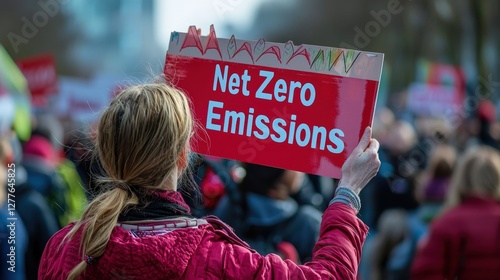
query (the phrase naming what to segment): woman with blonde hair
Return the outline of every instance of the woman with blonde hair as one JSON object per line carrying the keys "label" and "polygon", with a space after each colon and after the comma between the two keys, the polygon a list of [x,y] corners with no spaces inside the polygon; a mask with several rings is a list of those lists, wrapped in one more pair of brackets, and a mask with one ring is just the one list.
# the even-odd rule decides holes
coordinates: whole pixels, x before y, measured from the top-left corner
{"label": "woman with blonde hair", "polygon": [[371,137],[371,129],[367,128],[359,143],[342,167],[342,183],[330,205],[323,215],[320,236],[313,253],[312,261],[302,266],[286,261],[273,254],[261,256],[238,238],[230,228],[215,217],[197,219],[191,216],[189,210],[178,191],[178,182],[183,176],[188,165],[189,142],[192,134],[193,123],[187,98],[181,91],[162,83],[133,86],[123,90],[103,113],[97,128],[96,151],[107,177],[101,178],[102,190],[90,203],[79,220],[62,229],[52,237],[45,249],[39,269],[39,279],[355,279],[361,253],[361,248],[367,233],[367,227],[355,216],[360,206],[358,193],[376,173],[380,165],[377,154],[379,143]]}
{"label": "woman with blonde hair", "polygon": [[412,278],[417,279],[498,279],[500,275],[500,155],[497,150],[486,146],[480,146],[468,150],[461,160],[453,175],[450,187],[446,200],[444,213],[433,222],[429,234],[423,241],[414,261],[412,269]]}

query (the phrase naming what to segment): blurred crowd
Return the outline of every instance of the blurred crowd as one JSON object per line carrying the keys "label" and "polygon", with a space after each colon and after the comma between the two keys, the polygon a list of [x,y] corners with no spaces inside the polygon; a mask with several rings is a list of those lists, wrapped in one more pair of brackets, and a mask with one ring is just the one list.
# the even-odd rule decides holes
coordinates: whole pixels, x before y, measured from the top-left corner
{"label": "blurred crowd", "polygon": [[[409,117],[388,108],[378,108],[374,121],[374,137],[382,143],[379,155],[382,164],[378,174],[361,193],[362,207],[358,217],[371,228],[364,247],[359,274],[359,279],[427,279],[433,275],[446,275],[453,279],[470,278],[470,271],[482,266],[499,267],[500,253],[500,159],[499,151],[500,134],[495,107],[488,101],[481,101],[474,112],[452,124],[435,118]],[[190,159],[192,167],[186,176],[193,176],[200,192],[180,190],[195,216],[215,215],[230,225],[237,234],[262,254],[274,253],[297,263],[304,263],[311,259],[311,254],[319,233],[322,214],[333,196],[338,180],[291,171],[193,154]],[[15,163],[15,210],[19,217],[16,230],[16,274],[8,274],[5,261],[0,262],[0,279],[36,279],[38,266],[45,244],[54,233],[79,217],[85,205],[99,190],[94,181],[95,175],[104,172],[92,150],[93,135],[90,129],[74,129],[65,126],[54,116],[47,112],[34,116],[31,138],[23,143],[9,127],[2,128],[0,141],[1,181],[6,187],[7,165]],[[7,220],[8,204],[7,187],[0,190],[0,241],[2,260],[9,250]]]}

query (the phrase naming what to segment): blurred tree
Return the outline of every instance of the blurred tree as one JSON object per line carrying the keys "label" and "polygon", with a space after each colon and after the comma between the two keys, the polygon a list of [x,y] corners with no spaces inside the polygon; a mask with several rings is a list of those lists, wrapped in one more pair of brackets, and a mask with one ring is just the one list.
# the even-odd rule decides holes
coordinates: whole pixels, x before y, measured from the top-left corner
{"label": "blurred tree", "polygon": [[[477,83],[481,77],[486,80],[491,76],[493,81],[499,80],[500,19],[499,15],[500,3],[494,0],[476,1],[431,0],[413,1],[394,0],[380,1],[356,0],[351,1],[331,0],[297,0],[264,2],[255,20],[253,34],[262,34],[266,40],[281,42],[293,40],[296,45],[302,43],[331,46],[341,46],[346,43],[359,49],[385,53],[385,65],[391,67],[390,88],[393,93],[403,91],[415,78],[416,60],[420,58],[462,66],[465,70],[468,80]],[[368,41],[360,45],[359,32],[364,32]],[[391,7],[396,7],[399,12],[386,16]],[[372,22],[378,22],[378,30]],[[496,95],[500,95],[500,89]]]}

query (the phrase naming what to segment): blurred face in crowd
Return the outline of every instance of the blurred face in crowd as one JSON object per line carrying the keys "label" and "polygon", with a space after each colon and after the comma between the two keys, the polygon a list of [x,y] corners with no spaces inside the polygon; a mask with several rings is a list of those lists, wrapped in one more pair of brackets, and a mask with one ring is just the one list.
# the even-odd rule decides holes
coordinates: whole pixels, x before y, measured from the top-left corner
{"label": "blurred face in crowd", "polygon": [[395,122],[395,118],[394,114],[390,109],[386,108],[382,108],[376,113],[373,123],[374,121],[373,128],[373,138],[375,138],[379,140],[379,142],[385,144],[385,140],[390,129],[393,125]]}
{"label": "blurred face in crowd", "polygon": [[297,193],[300,189],[302,185],[304,178],[304,173],[296,171],[289,170],[285,170],[283,174],[276,184],[274,188],[270,189],[269,192],[270,196],[276,199],[287,199],[291,195]]}
{"label": "blurred face in crowd", "polygon": [[388,133],[386,140],[385,139],[385,144],[390,150],[393,155],[400,155],[405,153],[409,151],[416,143],[417,138],[415,131],[412,126],[408,123],[404,121],[396,121],[392,126]]}

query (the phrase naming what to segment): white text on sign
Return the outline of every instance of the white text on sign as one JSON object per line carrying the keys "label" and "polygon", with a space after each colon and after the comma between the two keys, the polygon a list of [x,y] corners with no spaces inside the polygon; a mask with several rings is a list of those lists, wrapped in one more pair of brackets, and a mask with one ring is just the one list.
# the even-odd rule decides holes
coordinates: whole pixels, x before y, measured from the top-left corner
{"label": "white text on sign", "polygon": [[[260,76],[265,78],[265,79],[256,92],[255,98],[270,100],[274,99],[279,102],[284,102],[285,100],[289,103],[293,103],[296,90],[300,90],[299,94],[302,105],[307,106],[311,106],[316,98],[316,91],[314,87],[311,83],[306,83],[303,85],[297,81],[291,81],[289,85],[284,79],[279,79],[275,82],[273,94],[264,92],[266,87],[273,82],[274,72],[270,71],[260,70]],[[213,91],[216,91],[219,86],[222,92],[226,92],[226,88],[232,94],[239,94],[241,85],[241,91],[244,96],[249,96],[248,83],[252,78],[248,75],[248,70],[245,70],[241,76],[236,73],[231,74],[228,82],[228,74],[229,66],[224,66],[224,73],[222,73],[220,65],[217,63],[215,70],[214,82],[213,87]]]}
{"label": "white text on sign", "polygon": [[[297,122],[297,114],[292,114],[289,120],[281,118],[272,119],[263,114],[257,114],[255,108],[249,108],[247,113],[224,109],[224,102],[209,100],[206,127],[210,130],[253,137],[263,140],[270,139],[277,143],[287,143],[292,145],[296,144],[301,147],[309,147],[313,149],[327,150],[335,155],[344,151],[344,143],[341,138],[344,137],[344,132],[337,128],[327,129],[326,127]],[[264,78],[255,93],[254,98],[272,101],[292,103],[299,102],[305,107],[310,107],[316,99],[316,90],[312,83],[302,83],[298,81],[292,81],[288,82],[283,79],[275,79],[275,73],[271,71],[259,70],[259,76]],[[215,65],[212,91],[225,93],[227,90],[232,96],[240,93],[246,96],[250,96],[248,84],[252,79],[247,70],[240,74],[236,73],[229,74],[229,65],[224,66],[224,72],[219,64]],[[265,92],[269,85],[274,85],[273,92]]]}

